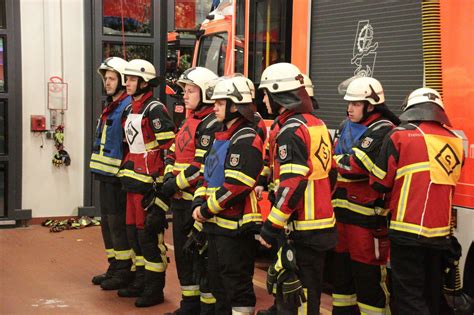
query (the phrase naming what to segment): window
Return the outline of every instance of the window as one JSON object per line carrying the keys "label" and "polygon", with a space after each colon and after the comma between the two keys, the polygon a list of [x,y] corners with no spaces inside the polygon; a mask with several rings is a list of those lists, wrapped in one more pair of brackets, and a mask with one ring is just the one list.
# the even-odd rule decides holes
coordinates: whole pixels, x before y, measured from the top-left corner
{"label": "window", "polygon": [[123,0],[119,1],[115,0],[103,0],[103,34],[106,35],[123,35],[121,34],[136,36],[151,36],[151,17],[153,8],[151,4],[152,0]]}
{"label": "window", "polygon": [[4,42],[4,38],[2,37],[0,37],[0,92],[5,92],[5,77],[4,58],[4,46],[5,48]]}
{"label": "window", "polygon": [[5,155],[7,152],[7,105],[6,101],[0,101],[0,155]]}
{"label": "window", "polygon": [[0,27],[1,29],[5,29],[6,27],[6,18],[5,14],[6,10],[5,4],[5,0],[0,0]]}
{"label": "window", "polygon": [[[125,47],[125,59],[129,60],[136,59],[144,59],[149,61],[153,63],[153,53],[151,45],[133,44],[127,44]],[[123,58],[124,56],[123,47],[121,43],[107,42],[103,42],[103,59],[113,56],[117,56]]]}
{"label": "window", "polygon": [[208,68],[219,76],[224,75],[224,71],[228,37],[227,33],[219,33],[211,36],[201,37],[198,55],[198,65],[204,67]]}

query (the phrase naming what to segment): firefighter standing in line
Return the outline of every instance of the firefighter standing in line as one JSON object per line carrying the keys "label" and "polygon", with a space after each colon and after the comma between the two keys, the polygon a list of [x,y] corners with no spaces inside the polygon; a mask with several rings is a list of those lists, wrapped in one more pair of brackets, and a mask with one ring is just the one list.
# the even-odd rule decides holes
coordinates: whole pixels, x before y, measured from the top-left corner
{"label": "firefighter standing in line", "polygon": [[[275,179],[276,183],[273,180],[273,172],[274,156],[270,154],[270,147],[275,148],[276,135],[277,135],[281,127],[282,123],[279,118],[281,116],[277,116],[270,128],[269,134],[270,134],[269,138],[272,142],[268,141],[265,153],[265,161],[268,165],[268,169],[263,171],[259,179],[259,186],[256,187],[257,197],[261,196],[261,192],[264,190],[264,186],[267,186],[268,190],[268,196],[271,206],[273,206],[275,199],[275,188],[279,181],[279,179]],[[304,80],[304,86],[313,105],[313,110],[318,109],[319,106],[314,96],[314,86],[309,76],[303,74]],[[257,315],[277,315],[277,310],[276,299],[274,302],[267,310],[258,310]],[[277,248],[280,248],[285,238],[282,233],[277,241]]]}
{"label": "firefighter standing in line", "polygon": [[278,114],[277,119],[282,126],[277,134],[270,133],[270,151],[273,156],[273,178],[277,183],[275,201],[270,213],[261,230],[261,244],[267,247],[276,246],[275,242],[285,228],[289,232],[290,245],[295,248],[288,251],[288,240],[279,251],[277,262],[270,266],[267,276],[267,290],[273,293],[276,285],[277,314],[295,314],[299,312],[306,314],[319,314],[323,270],[326,251],[334,247],[337,239],[334,215],[330,197],[330,185],[328,175],[331,165],[331,140],[326,126],[313,112],[313,105],[304,85],[304,77],[297,67],[288,63],[277,63],[266,68],[262,74],[260,88],[265,91],[264,101],[269,112]]}
{"label": "firefighter standing in line", "polygon": [[144,194],[153,189],[158,190],[163,181],[164,168],[164,150],[170,147],[174,138],[174,123],[169,117],[165,106],[153,97],[152,89],[157,85],[157,78],[155,68],[150,62],[140,59],[136,59],[129,62],[125,70],[127,94],[132,95],[132,103],[126,110],[128,114],[124,129],[129,151],[124,161],[120,174],[123,186],[127,193],[127,230],[129,239],[136,256],[136,273],[135,280],[126,288],[118,291],[120,297],[138,297],[135,303],[136,307],[146,307],[162,303],[164,299],[163,290],[165,283],[165,272],[167,265],[166,249],[163,238],[166,225],[165,211],[169,208],[162,197],[157,196],[151,206],[142,204]]}
{"label": "firefighter standing in line", "polygon": [[451,125],[445,112],[440,94],[435,90],[428,88],[421,88],[412,92],[408,97],[400,117],[402,124],[387,135],[384,141],[378,158],[372,170],[371,183],[376,190],[391,193],[390,201],[391,217],[389,236],[391,244],[391,263],[395,304],[400,314],[439,314],[442,296],[443,272],[443,257],[451,245],[450,232],[450,224],[453,193],[460,176],[463,159],[463,150],[462,139],[447,127]]}
{"label": "firefighter standing in line", "polygon": [[180,127],[174,143],[171,147],[166,159],[165,182],[162,187],[162,191],[165,198],[171,198],[171,207],[173,215],[173,243],[177,272],[181,287],[182,297],[179,309],[170,314],[187,314],[192,315],[200,313],[200,288],[193,276],[193,259],[183,252],[183,248],[191,231],[194,221],[192,217],[192,201],[197,182],[202,178],[202,169],[204,156],[211,146],[214,139],[214,133],[221,129],[221,124],[216,119],[213,107],[214,101],[207,96],[205,92],[206,83],[218,77],[213,72],[203,67],[195,67],[187,70],[181,75],[177,82],[184,91],[184,100],[186,109],[190,112],[188,117]]}
{"label": "firefighter standing in line", "polygon": [[372,189],[369,183],[369,176],[385,135],[401,122],[386,106],[383,88],[378,80],[368,77],[358,77],[349,83],[344,98],[348,102],[347,117],[338,133],[334,159],[338,175],[332,202],[337,219],[338,243],[335,250],[334,267],[333,314],[356,314],[361,313],[384,314],[388,307],[389,295],[386,283],[386,266],[389,253],[389,246],[386,214],[384,208],[384,195]]}
{"label": "firefighter standing in line", "polygon": [[131,256],[131,250],[127,237],[125,220],[126,210],[126,195],[121,189],[120,179],[117,177],[124,154],[122,119],[125,107],[130,104],[131,98],[125,91],[125,77],[123,73],[128,62],[118,57],[112,57],[105,60],[100,66],[97,71],[101,76],[107,96],[107,103],[98,121],[95,140],[90,162],[90,167],[95,177],[100,183],[100,193],[101,229],[109,265],[107,273],[93,277],[92,282],[106,290],[115,290],[128,285],[133,277],[131,270],[132,263]]}
{"label": "firefighter standing in line", "polygon": [[216,101],[214,108],[218,120],[224,123],[223,131],[216,133],[212,148],[205,160],[204,177],[204,185],[198,190],[206,190],[207,199],[195,198],[193,205],[193,216],[197,221],[204,222],[203,227],[208,239],[208,273],[212,293],[216,299],[215,314],[254,314],[256,300],[252,281],[254,269],[256,246],[255,236],[259,231],[262,220],[254,190],[257,179],[263,167],[262,154],[262,144],[254,129],[254,111],[251,105],[252,100],[248,86],[243,80],[236,78],[226,78],[218,82],[214,89],[212,99]]}

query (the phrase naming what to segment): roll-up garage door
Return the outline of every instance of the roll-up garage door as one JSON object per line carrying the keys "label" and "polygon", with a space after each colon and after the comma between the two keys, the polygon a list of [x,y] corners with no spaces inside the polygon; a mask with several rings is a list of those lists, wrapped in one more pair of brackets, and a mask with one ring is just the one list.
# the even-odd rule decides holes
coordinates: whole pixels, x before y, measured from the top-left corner
{"label": "roll-up garage door", "polygon": [[392,111],[399,115],[401,105],[409,92],[423,85],[422,11],[420,1],[338,1],[314,0],[312,4],[311,25],[311,35],[310,75],[315,85],[315,94],[320,106],[318,114],[326,123],[329,128],[337,128],[345,116],[347,102],[343,100],[343,95],[338,93],[338,85],[343,81],[357,74],[370,76],[379,80],[385,88],[386,103]]}

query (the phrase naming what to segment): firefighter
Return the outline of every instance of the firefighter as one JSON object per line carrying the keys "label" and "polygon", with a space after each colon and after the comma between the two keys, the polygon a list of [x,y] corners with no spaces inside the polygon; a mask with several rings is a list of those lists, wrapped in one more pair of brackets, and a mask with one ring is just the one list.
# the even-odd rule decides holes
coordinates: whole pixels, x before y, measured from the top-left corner
{"label": "firefighter", "polygon": [[167,198],[171,198],[171,208],[173,215],[173,243],[177,272],[181,287],[182,297],[179,309],[170,314],[200,314],[200,288],[193,276],[193,257],[184,253],[183,248],[194,222],[191,207],[194,193],[196,189],[197,182],[202,179],[201,167],[203,163],[204,156],[211,146],[214,139],[214,133],[222,127],[216,119],[213,108],[214,101],[205,94],[206,84],[218,76],[211,71],[202,67],[195,67],[187,70],[181,75],[177,82],[184,91],[184,101],[186,109],[190,111],[187,118],[180,127],[174,143],[169,151],[166,160],[165,182],[162,188],[163,195]]}
{"label": "firefighter", "polygon": [[[128,237],[136,256],[136,273],[135,280],[126,288],[118,291],[118,295],[124,297],[138,297],[135,303],[136,307],[146,307],[161,303],[164,301],[163,290],[165,283],[165,272],[167,265],[166,249],[163,238],[166,226],[165,211],[169,209],[164,197],[155,194],[163,183],[164,167],[164,151],[170,147],[174,138],[174,123],[169,117],[165,106],[153,97],[153,88],[157,86],[157,78],[155,68],[150,62],[140,59],[136,59],[129,62],[125,70],[127,94],[132,95],[132,103],[126,110],[128,114],[124,127],[126,139],[129,149],[120,172],[123,187],[127,193],[127,215],[126,220]],[[144,195],[152,192],[152,202],[145,202]]]}
{"label": "firefighter", "polygon": [[262,220],[254,190],[257,179],[263,167],[262,156],[262,143],[254,128],[254,111],[251,105],[252,101],[248,84],[238,78],[225,78],[217,83],[213,91],[212,99],[216,101],[214,108],[217,119],[223,123],[223,130],[215,134],[215,141],[205,161],[203,186],[198,189],[206,191],[206,198],[195,198],[193,205],[194,210],[193,215],[194,219],[203,223],[203,229],[208,239],[208,274],[212,293],[216,300],[215,314],[254,314],[256,299],[252,282],[256,249],[255,235],[258,234]]}
{"label": "firefighter", "polygon": [[463,150],[462,139],[447,127],[451,126],[440,95],[436,90],[429,88],[420,88],[409,94],[400,117],[402,124],[390,132],[384,140],[380,153],[372,169],[371,184],[378,191],[391,194],[389,208],[392,212],[389,230],[389,237],[391,245],[390,261],[392,273],[395,304],[401,314],[439,314],[440,303],[442,296],[443,255],[451,248],[450,223],[453,193],[460,176],[463,159]]}
{"label": "firefighter", "polygon": [[384,195],[372,189],[369,183],[369,176],[374,162],[379,152],[384,136],[399,124],[399,119],[386,107],[383,88],[379,81],[370,77],[356,77],[347,87],[344,100],[348,101],[347,118],[341,125],[336,141],[334,161],[336,161],[337,179],[332,201],[337,221],[338,241],[335,251],[334,266],[333,314],[354,314],[363,313],[384,314],[389,304],[389,295],[386,283],[386,267],[389,251],[386,211],[384,209]]}
{"label": "firefighter", "polygon": [[[270,134],[270,151],[273,163],[273,179],[277,184],[275,188],[276,194],[271,211],[261,230],[261,244],[268,248],[277,246],[276,241],[286,228],[288,239],[280,249],[277,262],[271,265],[267,274],[267,290],[271,293],[275,293],[272,287],[276,287],[277,314],[294,314],[298,312],[306,314],[319,314],[323,270],[326,251],[334,247],[336,243],[335,219],[331,202],[328,174],[331,167],[331,140],[326,126],[313,112],[313,104],[305,88],[303,75],[297,67],[288,63],[277,63],[266,68],[262,74],[260,88],[265,92],[264,101],[270,114],[277,114],[276,125]],[[289,264],[279,263],[284,256],[291,260]],[[275,132],[278,124],[279,130]]]}
{"label": "firefighter", "polygon": [[131,249],[127,238],[125,220],[126,209],[125,211],[126,198],[125,194],[121,189],[120,179],[117,177],[124,154],[122,123],[124,108],[131,103],[131,98],[125,91],[125,81],[124,72],[127,62],[120,57],[109,57],[99,67],[97,71],[102,79],[107,97],[107,103],[98,121],[90,163],[91,171],[100,184],[101,229],[109,265],[106,273],[93,277],[92,282],[106,290],[115,290],[128,285],[133,276],[130,269],[132,264],[131,255]]}

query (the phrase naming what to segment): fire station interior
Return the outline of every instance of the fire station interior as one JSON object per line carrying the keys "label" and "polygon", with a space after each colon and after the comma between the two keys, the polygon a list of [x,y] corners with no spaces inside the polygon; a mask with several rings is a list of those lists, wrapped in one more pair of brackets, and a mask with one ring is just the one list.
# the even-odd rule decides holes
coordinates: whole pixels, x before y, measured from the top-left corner
{"label": "fire station interior", "polygon": [[[265,68],[274,63],[287,62],[298,64],[313,80],[316,97],[321,106],[318,112],[333,136],[347,113],[338,85],[353,74],[358,67],[384,82],[389,107],[397,115],[401,113],[401,104],[412,87],[427,84],[439,84],[455,129],[463,132],[466,157],[463,176],[454,196],[452,229],[463,245],[463,255],[459,262],[463,270],[469,245],[474,241],[474,182],[473,172],[474,146],[468,138],[474,136],[471,122],[474,112],[464,104],[466,98],[474,97],[474,63],[466,51],[472,52],[474,41],[467,26],[472,26],[474,6],[469,0],[461,0],[463,12],[440,0],[443,26],[433,28],[443,35],[443,63],[428,53],[424,23],[423,0],[404,3],[389,1],[350,1],[345,4],[322,0],[118,0],[75,1],[61,0],[0,0],[0,314],[162,314],[179,309],[182,293],[176,269],[172,231],[172,212],[166,215],[169,226],[164,235],[168,261],[163,303],[152,307],[139,309],[134,306],[134,299],[117,297],[117,292],[104,290],[91,283],[91,277],[104,272],[108,267],[101,230],[99,181],[95,180],[89,168],[97,121],[108,99],[96,69],[106,58],[117,56],[127,60],[142,59],[152,62],[159,74],[160,84],[153,95],[164,102],[177,129],[187,117],[182,88],[176,83],[183,72],[193,66],[207,67],[219,76],[242,73],[253,81],[257,87],[255,105],[269,128],[275,116],[268,114],[259,85],[260,76]],[[254,311],[268,309],[275,300],[267,291],[267,271],[277,252],[259,245],[254,271],[253,284],[257,302]],[[27,90],[35,80],[28,80],[28,70],[37,60],[25,58],[25,47],[35,47],[21,41],[33,41],[37,38],[44,50],[38,56],[44,69],[37,77],[45,91],[40,97],[29,97]],[[333,310],[334,252],[328,251],[325,262],[320,314],[331,314]],[[235,3],[232,19],[218,27],[219,19],[208,14],[219,5]],[[82,41],[77,48],[82,68],[65,67],[64,56],[75,40]],[[38,11],[43,19],[33,27],[25,25]],[[271,208],[266,196],[260,204],[266,217]],[[64,208],[68,198],[72,200],[64,210],[50,210],[55,200]],[[80,90],[66,79],[77,74]],[[304,31],[297,35],[293,30],[297,24],[305,24]],[[43,190],[41,199],[28,193]],[[70,11],[70,24],[62,13]],[[76,117],[80,125],[68,126]],[[82,14],[73,21],[75,10]],[[32,105],[37,99],[46,105]],[[79,106],[72,100],[80,95]],[[390,289],[390,267],[387,283]]]}

